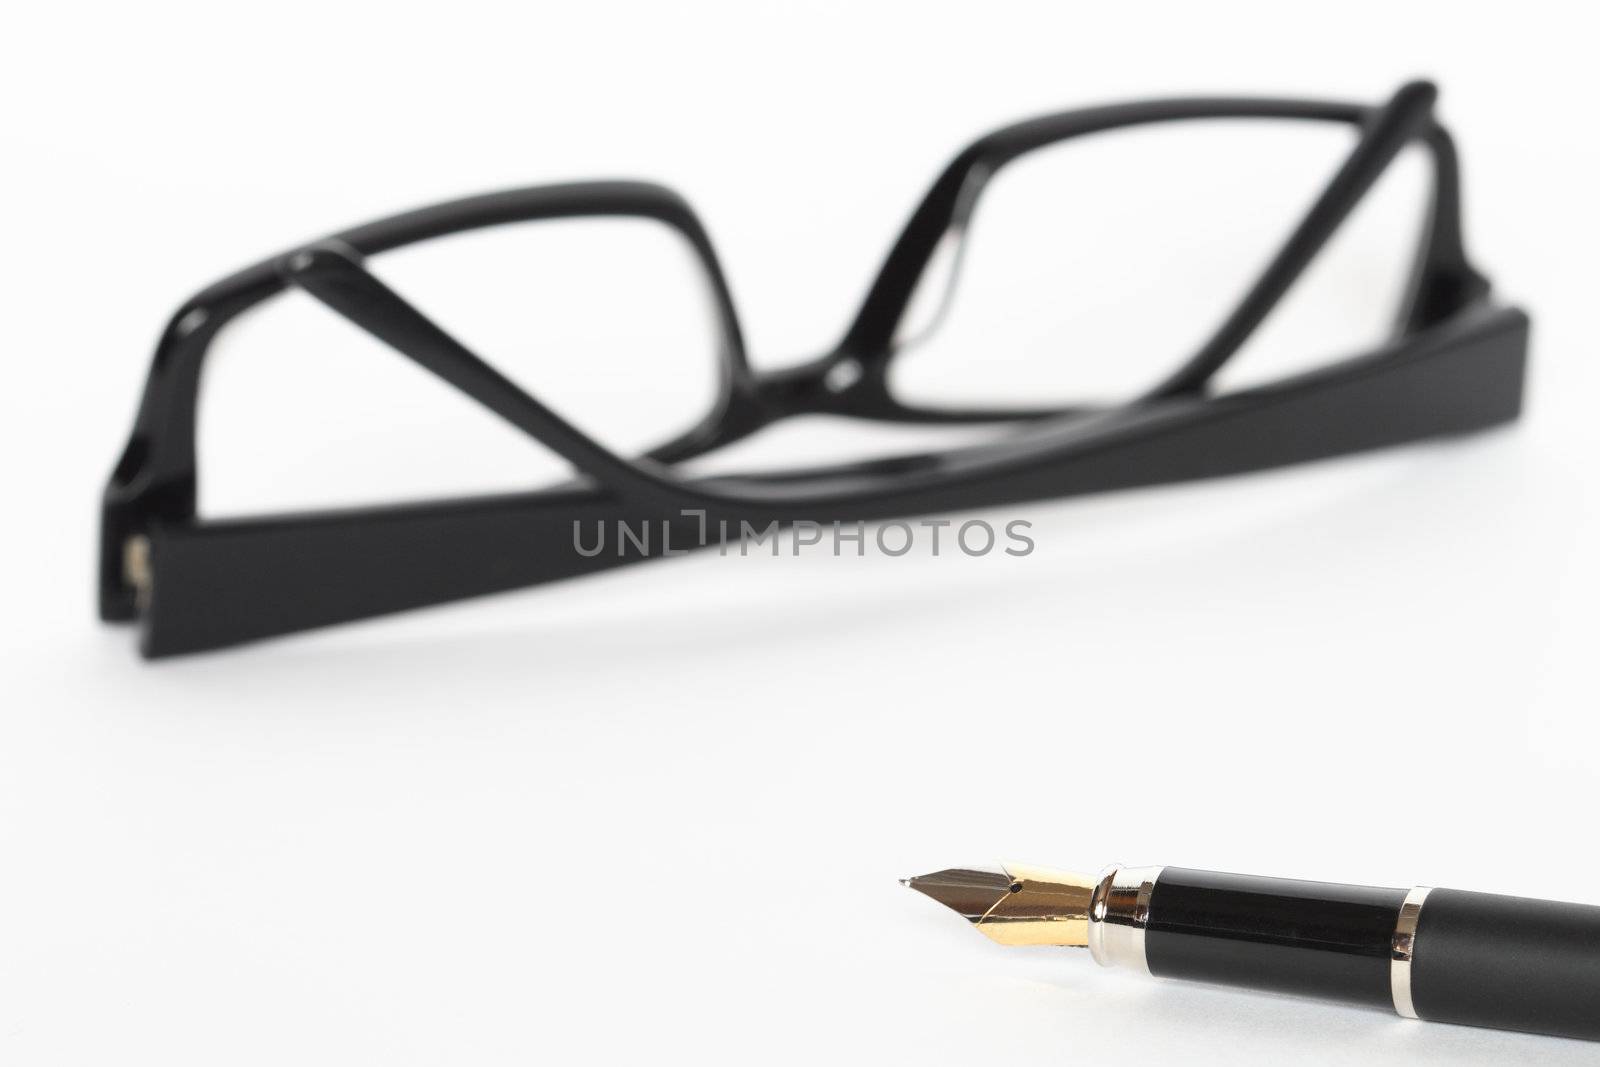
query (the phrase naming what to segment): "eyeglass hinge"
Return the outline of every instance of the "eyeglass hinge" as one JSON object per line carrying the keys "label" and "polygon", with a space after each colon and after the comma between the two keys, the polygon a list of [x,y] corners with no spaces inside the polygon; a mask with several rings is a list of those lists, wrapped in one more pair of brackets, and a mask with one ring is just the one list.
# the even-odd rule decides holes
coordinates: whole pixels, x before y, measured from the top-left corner
{"label": "eyeglass hinge", "polygon": [[124,583],[133,590],[136,608],[141,612],[148,608],[153,590],[154,577],[151,556],[151,546],[149,538],[142,534],[136,534],[124,540],[122,556],[122,575]]}

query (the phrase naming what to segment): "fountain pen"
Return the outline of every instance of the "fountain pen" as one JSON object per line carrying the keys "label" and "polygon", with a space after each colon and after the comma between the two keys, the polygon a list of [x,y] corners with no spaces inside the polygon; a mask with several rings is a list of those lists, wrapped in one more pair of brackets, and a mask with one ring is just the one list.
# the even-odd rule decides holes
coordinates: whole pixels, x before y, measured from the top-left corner
{"label": "fountain pen", "polygon": [[1113,867],[1095,877],[1015,864],[997,869],[951,869],[903,880],[908,885],[968,919],[981,932],[1002,945],[1086,946],[1097,962],[1160,977],[1182,978],[1391,1008],[1404,1017],[1600,1041],[1600,907],[1441,889],[1390,889],[1230,874],[1169,867]]}

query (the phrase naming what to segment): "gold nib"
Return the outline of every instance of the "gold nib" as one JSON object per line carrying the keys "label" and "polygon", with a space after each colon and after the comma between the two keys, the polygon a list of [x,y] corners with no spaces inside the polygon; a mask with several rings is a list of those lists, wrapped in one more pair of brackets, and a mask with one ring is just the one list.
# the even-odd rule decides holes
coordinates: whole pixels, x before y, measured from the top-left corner
{"label": "gold nib", "polygon": [[1097,878],[1039,867],[1007,864],[1001,870],[951,869],[906,879],[902,882],[964,916],[993,941],[1006,945],[1087,946],[1090,901]]}

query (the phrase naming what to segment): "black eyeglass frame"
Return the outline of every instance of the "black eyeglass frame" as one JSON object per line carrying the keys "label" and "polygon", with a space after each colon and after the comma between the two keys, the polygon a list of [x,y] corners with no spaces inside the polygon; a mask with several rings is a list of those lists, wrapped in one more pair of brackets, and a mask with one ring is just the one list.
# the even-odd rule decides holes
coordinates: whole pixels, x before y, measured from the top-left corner
{"label": "black eyeglass frame", "polygon": [[[1177,99],[1106,106],[1045,116],[996,130],[967,146],[943,171],[905,225],[842,340],[829,354],[795,368],[759,374],[749,367],[731,295],[705,228],[682,197],[656,184],[616,181],[543,186],[466,198],[372,222],[258,263],[203,290],[176,311],[159,343],[131,437],[103,495],[99,590],[103,620],[143,620],[142,653],[154,657],[194,651],[584,574],[662,554],[664,547],[714,543],[719,524],[855,521],[944,512],[1259,470],[1506,423],[1520,414],[1529,325],[1525,312],[1495,303],[1463,248],[1459,172],[1451,137],[1432,117],[1436,88],[1420,81],[1403,86],[1384,106],[1249,98]],[[1090,133],[1151,123],[1218,118],[1296,119],[1351,124],[1360,131],[1356,145],[1250,290],[1195,355],[1149,393],[1117,407],[928,409],[902,404],[888,388],[895,334],[943,236],[964,225],[980,187],[1004,164],[1034,149]],[[298,287],[564,457],[581,475],[575,483],[525,493],[246,519],[206,520],[198,516],[195,435],[200,374],[210,342],[230,319],[291,286]],[[719,402],[695,428],[639,458],[607,449],[497,372],[364,268],[364,257],[444,235],[517,222],[581,216],[633,216],[663,222],[687,239],[711,283],[721,335]],[[1375,350],[1261,386],[1216,395],[1207,384],[1268,314],[1404,147],[1424,143],[1434,163],[1430,213],[1395,336]],[[792,415],[815,413],[926,423],[1025,422],[1028,432],[976,447],[773,473],[685,478],[671,469]],[[573,522],[667,524],[670,534],[646,549],[586,556],[572,548]]]}

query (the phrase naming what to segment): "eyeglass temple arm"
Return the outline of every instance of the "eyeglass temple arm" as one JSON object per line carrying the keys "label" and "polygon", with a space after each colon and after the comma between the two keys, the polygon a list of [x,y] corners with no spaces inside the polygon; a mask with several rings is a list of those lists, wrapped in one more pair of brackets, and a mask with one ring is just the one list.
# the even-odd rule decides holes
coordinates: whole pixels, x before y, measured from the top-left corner
{"label": "eyeglass temple arm", "polygon": [[965,225],[979,188],[1003,165],[1031,150],[1091,133],[1168,120],[1219,118],[1276,118],[1357,123],[1363,128],[1357,145],[1247,295],[1190,362],[1152,392],[1151,397],[1196,391],[1237,351],[1401,151],[1412,139],[1425,141],[1434,159],[1434,177],[1428,224],[1398,325],[1402,336],[1436,324],[1488,292],[1488,283],[1468,262],[1463,248],[1458,160],[1449,134],[1431,119],[1437,89],[1428,82],[1413,82],[1401,87],[1383,107],[1375,108],[1331,103],[1237,99],[1160,101],[1148,104],[1117,105],[1042,117],[998,130],[974,142],[955,157],[926,194],[893,247],[838,349],[881,376],[894,349],[894,335],[944,235]]}
{"label": "eyeglass temple arm", "polygon": [[1401,87],[1365,124],[1359,141],[1290,236],[1243,299],[1193,357],[1147,395],[1152,399],[1198,392],[1254,332],[1401,151],[1430,121],[1438,89],[1429,83],[1413,82]]}
{"label": "eyeglass temple arm", "polygon": [[607,485],[649,495],[655,490],[652,481],[640,478],[639,467],[604,449],[474,353],[364,267],[359,254],[341,241],[330,240],[296,251],[280,261],[280,273],[288,281],[573,464],[580,471]]}

